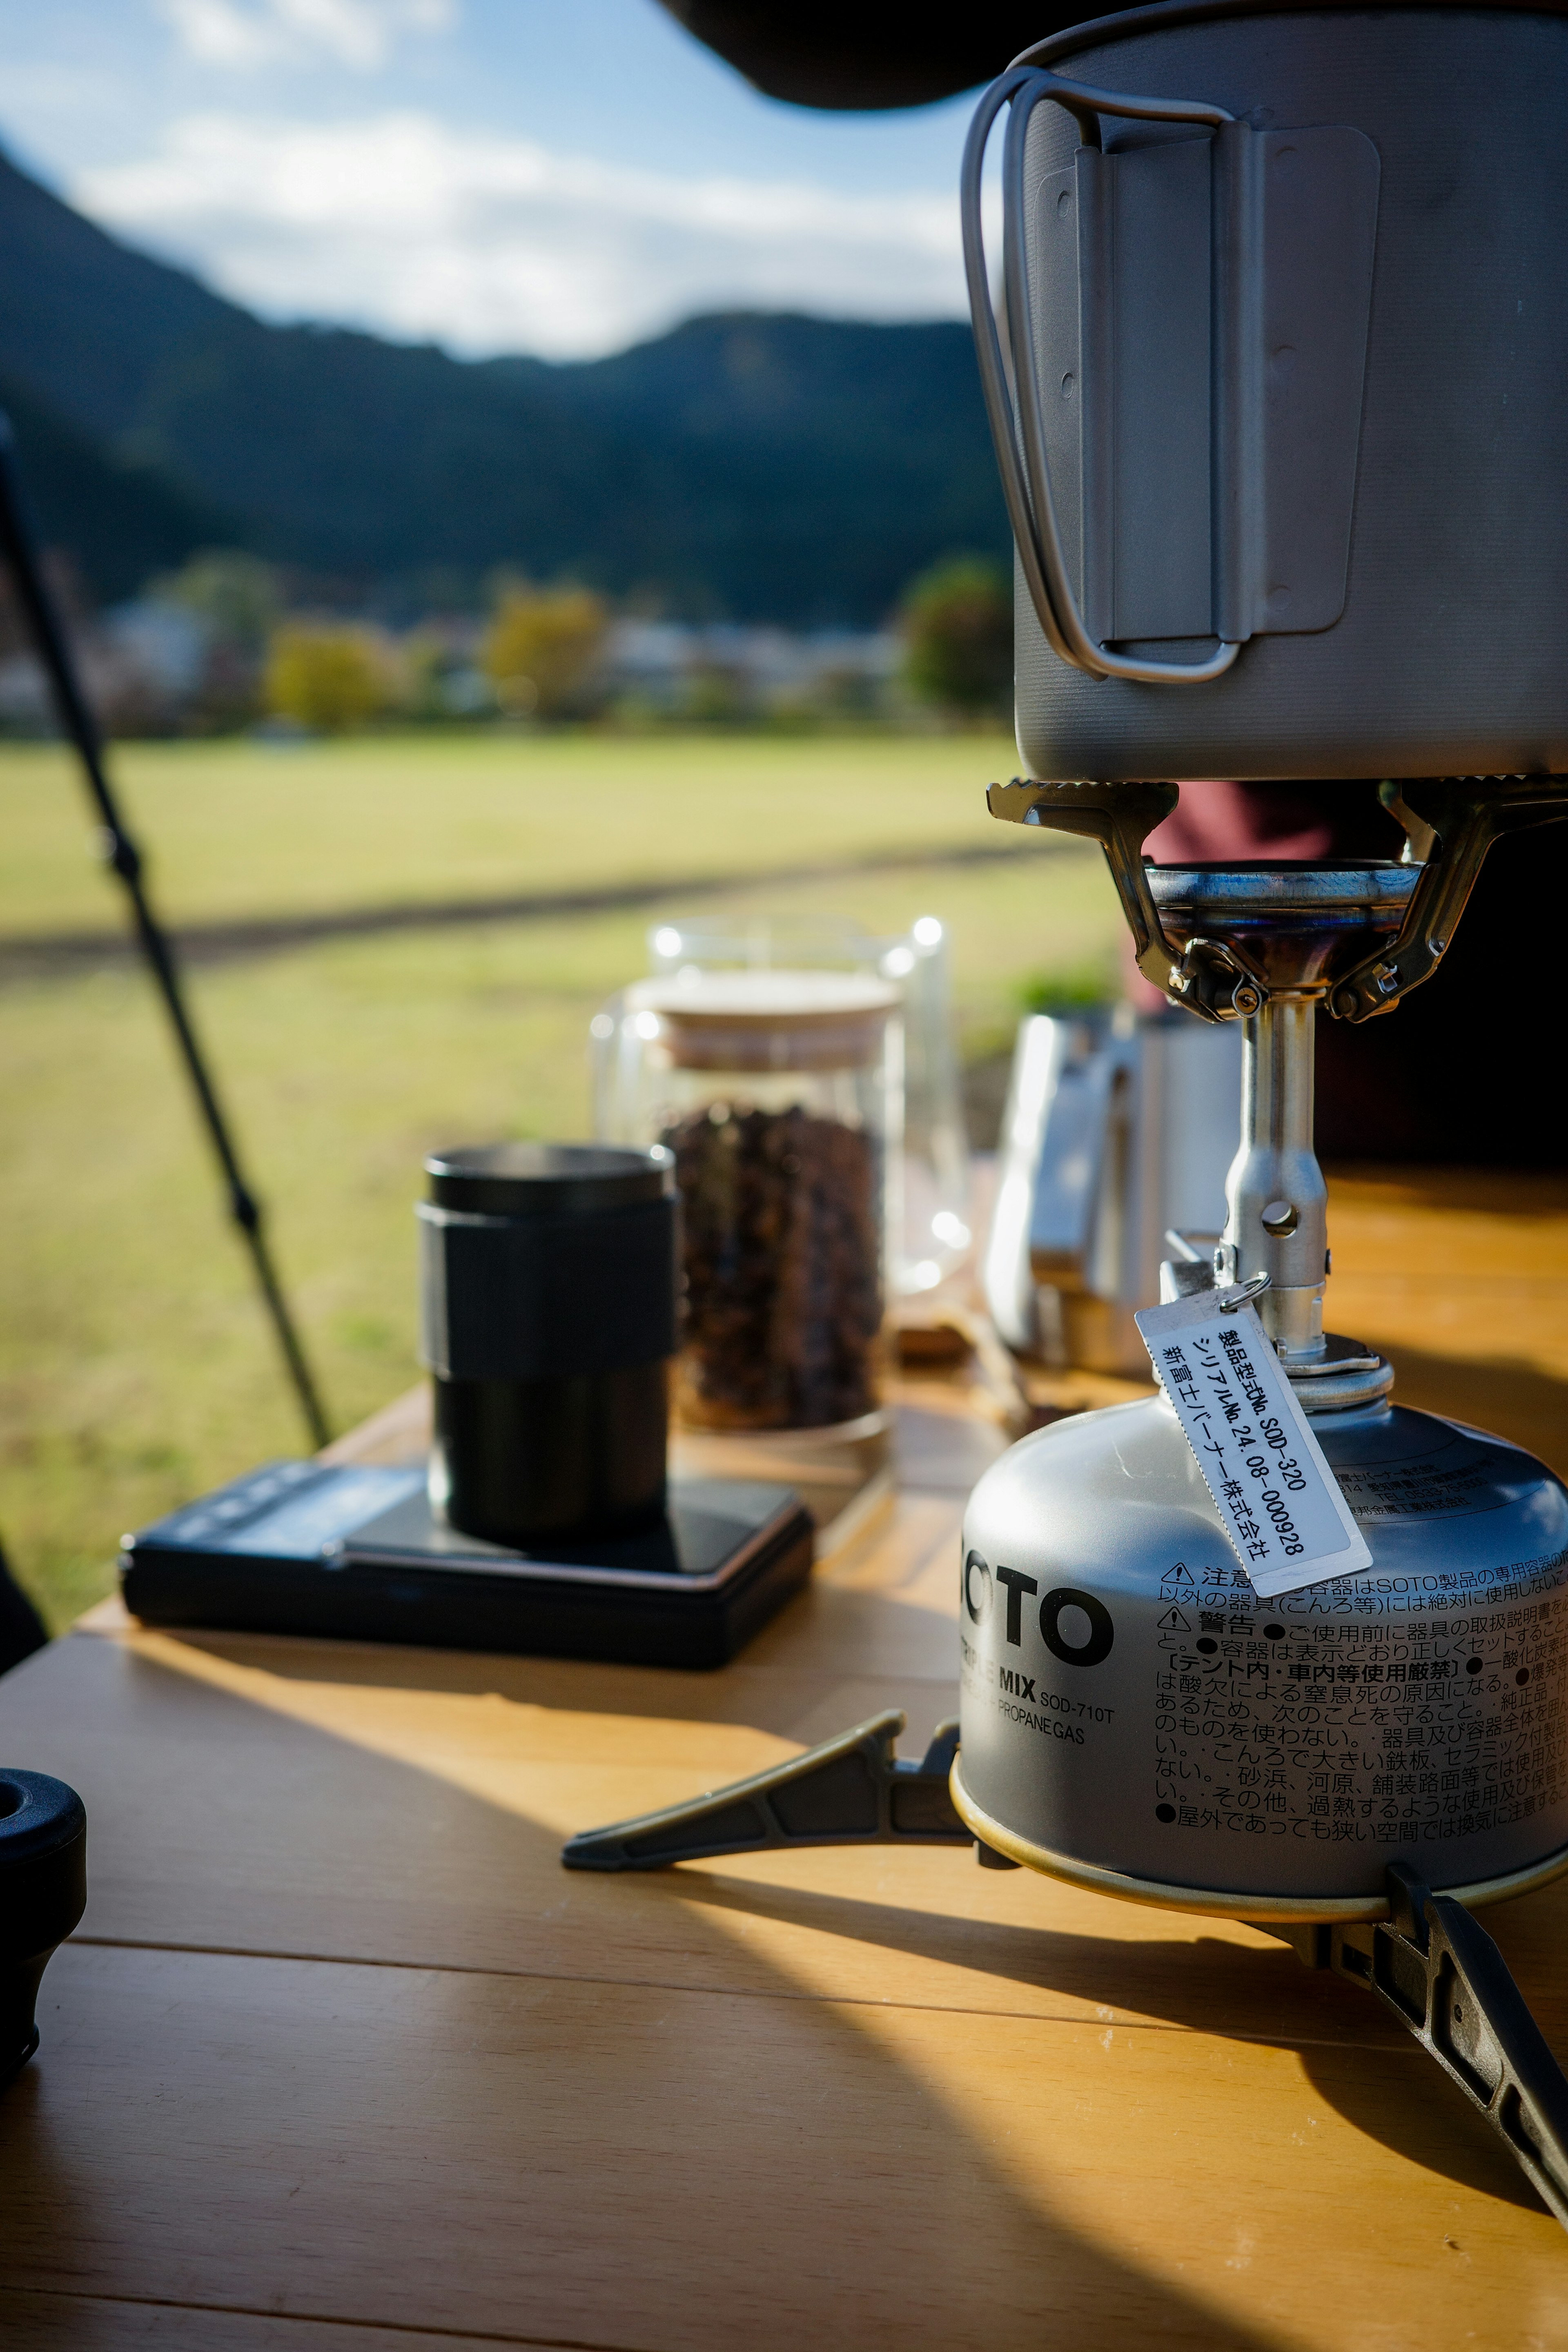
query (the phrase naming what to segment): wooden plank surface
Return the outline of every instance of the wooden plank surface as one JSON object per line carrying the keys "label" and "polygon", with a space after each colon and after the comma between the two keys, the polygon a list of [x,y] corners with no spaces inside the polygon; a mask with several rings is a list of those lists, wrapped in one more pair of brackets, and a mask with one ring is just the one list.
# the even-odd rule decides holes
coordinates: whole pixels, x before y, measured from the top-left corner
{"label": "wooden plank surface", "polygon": [[[914,2347],[1163,2343],[1222,2347],[1568,2344],[1568,2245],[1478,2119],[1374,2002],[1247,1927],[1144,1912],[946,1850],[763,1855],[617,1880],[562,1872],[562,1837],[744,1773],[888,1705],[909,1711],[912,1748],[953,1706],[953,1575],[963,1487],[1000,1442],[973,1398],[908,1394],[902,1490],[839,1546],[805,1596],[722,1674],[694,1675],[359,1645],[142,1633],[110,1607],[0,1685],[3,1753],[74,1781],[89,1807],[91,1902],[83,1931],[45,1978],[40,2057],[0,2102],[0,2337],[27,2352],[157,2344],[221,2352],[417,2352],[479,2341],[679,2352],[737,2343]],[[1513,1382],[1522,1437],[1562,1400],[1552,1318],[1519,1313],[1521,1285],[1568,1265],[1568,1187],[1503,1220],[1468,1196],[1393,1205],[1372,1179],[1335,1224],[1355,1328],[1386,1343],[1435,1236],[1449,1248],[1448,1320],[1423,1326],[1415,1375],[1463,1389],[1466,1369],[1436,1330]],[[1551,2039],[1568,2053],[1568,1893],[1553,1889],[1488,1915]],[[408,1408],[369,1443],[409,1444]]]}
{"label": "wooden plank surface", "polygon": [[826,2342],[866,2347],[1131,2343],[1136,2331],[1178,2345],[1410,2345],[1416,2305],[1422,2343],[1503,2343],[1506,2316],[1552,2342],[1568,2327],[1568,2267],[1556,2225],[1531,2210],[1503,2152],[1461,2128],[1441,2077],[1413,2050],[1280,2045],[1143,2028],[541,1979],[77,1947],[51,1970],[41,2062],[0,2112],[10,2285],[647,2352]]}
{"label": "wooden plank surface", "polygon": [[132,2347],[156,2347],[156,2352],[464,2352],[476,2342],[475,2336],[320,2321],[149,2299],[139,2303],[121,2295],[103,2296],[51,2289],[37,2292],[0,2287],[0,2337],[9,2352],[132,2352]]}
{"label": "wooden plank surface", "polygon": [[1384,1349],[1396,1366],[1399,1401],[1454,1416],[1512,1438],[1568,1477],[1568,1179],[1509,1171],[1379,1170],[1338,1172],[1330,1179],[1330,1229],[1334,1271],[1327,1294],[1328,1321]]}
{"label": "wooden plank surface", "polygon": [[[916,1747],[954,1703],[950,1677],[802,1673],[784,1627],[725,1676],[686,1676],[343,1645],[139,1633],[71,1637],[15,1696],[6,1737],[43,1769],[70,1768],[89,1806],[94,1849],[85,1936],[96,1940],[785,1994],[1110,2021],[1130,2019],[1267,2036],[1286,2029],[1383,2047],[1399,2039],[1373,2003],[1306,1971],[1280,1944],[1235,1922],[1182,1923],[1027,1874],[981,1871],[964,1849],[837,1851],[737,1857],[718,1865],[621,1877],[563,1873],[558,1856],[565,1834],[737,1778],[889,1704],[920,1710]],[[939,1543],[945,1603],[957,1505],[905,1496],[894,1524],[840,1566],[847,1580],[869,1573],[912,1519]],[[945,1607],[915,1610],[928,1667],[949,1665],[954,1628]],[[222,1759],[219,1799],[206,1759]]]}

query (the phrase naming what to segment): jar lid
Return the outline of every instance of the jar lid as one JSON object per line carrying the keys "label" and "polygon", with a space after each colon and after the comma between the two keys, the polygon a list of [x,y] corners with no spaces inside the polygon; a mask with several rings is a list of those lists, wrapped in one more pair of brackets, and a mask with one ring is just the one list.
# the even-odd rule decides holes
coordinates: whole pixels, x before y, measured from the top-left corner
{"label": "jar lid", "polygon": [[492,1145],[460,1147],[433,1152],[425,1162],[433,1203],[470,1213],[516,1217],[590,1215],[668,1197],[675,1189],[673,1156],[662,1145],[645,1149],[510,1140]]}
{"label": "jar lid", "polygon": [[738,968],[692,971],[637,982],[626,992],[628,1013],[655,1020],[649,1041],[660,1043],[677,1067],[749,1071],[816,1070],[870,1066],[880,1054],[887,1021],[901,1002],[898,987],[870,974],[827,971]]}

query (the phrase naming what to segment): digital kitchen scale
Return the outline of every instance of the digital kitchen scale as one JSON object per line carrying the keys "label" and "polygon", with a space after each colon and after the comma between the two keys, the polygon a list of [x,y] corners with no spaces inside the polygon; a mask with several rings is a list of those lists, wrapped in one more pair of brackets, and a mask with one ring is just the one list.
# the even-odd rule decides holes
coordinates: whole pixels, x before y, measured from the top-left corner
{"label": "digital kitchen scale", "polygon": [[289,1459],[266,1465],[125,1538],[120,1561],[126,1608],[150,1624],[555,1655],[687,1668],[717,1666],[731,1659],[810,1575],[814,1523],[792,1488],[761,1483],[694,1479],[673,1482],[663,1520],[634,1535],[554,1542],[532,1551],[511,1550],[458,1532],[432,1512],[425,1467],[343,1466]]}

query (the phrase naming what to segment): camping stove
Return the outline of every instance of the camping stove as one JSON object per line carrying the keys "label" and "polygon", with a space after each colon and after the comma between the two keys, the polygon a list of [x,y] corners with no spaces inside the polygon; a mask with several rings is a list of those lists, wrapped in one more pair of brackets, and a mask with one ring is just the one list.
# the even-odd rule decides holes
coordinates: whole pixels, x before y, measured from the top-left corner
{"label": "camping stove", "polygon": [[[1568,813],[1568,701],[1563,683],[1567,204],[1557,158],[1568,72],[1568,22],[1527,9],[1283,9],[1249,0],[1171,1],[1055,34],[1019,58],[981,100],[964,156],[962,211],[980,373],[1017,553],[1016,700],[1021,756],[1046,777],[992,788],[994,815],[1101,842],[1148,981],[1204,1020],[1245,1024],[1245,1101],[1224,1237],[1209,1261],[1174,1235],[1160,1306],[1138,1317],[1163,1385],[1155,1399],[1068,1419],[1015,1445],[973,1494],[959,1561],[963,1709],[918,1765],[893,1758],[894,1714],[731,1790],[570,1843],[570,1867],[639,1869],[763,1845],[975,1839],[983,1863],[1033,1868],[1142,1902],[1256,1921],[1384,2000],[1492,2123],[1556,2214],[1568,2224],[1568,2087],[1471,1906],[1540,1884],[1568,1865],[1568,1491],[1542,1465],[1504,1442],[1400,1404],[1378,1352],[1325,1331],[1326,1195],[1312,1148],[1312,1030],[1319,1006],[1351,1023],[1385,1013],[1436,969],[1495,835]],[[1407,835],[1399,865],[1159,868],[1142,845],[1177,799],[1171,773],[1235,779],[1410,779],[1376,787]],[[1001,317],[982,236],[985,148],[1005,110]]]}
{"label": "camping stove", "polygon": [[[1142,842],[1175,803],[1175,785],[1015,783],[992,789],[993,814],[1101,840],[1144,968],[1201,1017],[1246,1024],[1242,1129],[1223,1238],[1208,1262],[1174,1236],[1162,1291],[1219,1315],[1255,1304],[1268,1351],[1336,1486],[1359,1568],[1261,1594],[1170,1394],[1070,1417],[1018,1442],[977,1484],[964,1521],[960,1562],[961,1711],[918,1764],[893,1756],[901,1715],[882,1716],[748,1781],[568,1843],[567,1866],[616,1872],[777,1846],[974,1842],[983,1864],[1028,1867],[1142,1903],[1253,1921],[1290,1940],[1302,1958],[1377,1991],[1493,2125],[1554,2212],[1568,2225],[1568,2087],[1472,1907],[1541,1885],[1568,1866],[1568,1490],[1542,1463],[1507,1443],[1394,1401],[1393,1369],[1377,1350],[1322,1328],[1329,1261],[1325,1188],[1312,1147],[1312,1031],[1319,1004],[1352,1020],[1383,1010],[1436,966],[1494,835],[1568,813],[1568,782],[1477,781],[1383,789],[1411,845],[1403,864],[1233,868],[1145,866]],[[1258,1499],[1290,1526],[1289,1432],[1256,1453]]]}
{"label": "camping stove", "polygon": [[[1105,832],[1146,961],[1244,1022],[1242,1141],[1227,1182],[1228,1223],[1212,1264],[1176,1257],[1163,1270],[1168,1297],[1243,1283],[1371,1553],[1371,1567],[1262,1600],[1222,1527],[1196,1457],[1166,1395],[1064,1420],[1016,1444],[974,1489],[963,1533],[962,1748],[952,1793],[975,1835],[1016,1862],[1139,1899],[1263,1921],[1385,1916],[1387,1865],[1395,1858],[1468,1904],[1521,1891],[1568,1864],[1568,1492],[1545,1466],[1511,1445],[1397,1402],[1391,1366],[1373,1349],[1322,1328],[1329,1261],[1325,1187],[1312,1148],[1313,1026],[1319,1003],[1340,993],[1353,1012],[1364,974],[1397,980],[1399,954],[1429,931],[1443,865],[1145,868],[1128,828],[1171,804],[1152,789],[1021,784],[992,792],[997,814]],[[1477,786],[1474,811],[1444,808],[1445,845],[1504,814],[1542,815],[1562,796]]]}

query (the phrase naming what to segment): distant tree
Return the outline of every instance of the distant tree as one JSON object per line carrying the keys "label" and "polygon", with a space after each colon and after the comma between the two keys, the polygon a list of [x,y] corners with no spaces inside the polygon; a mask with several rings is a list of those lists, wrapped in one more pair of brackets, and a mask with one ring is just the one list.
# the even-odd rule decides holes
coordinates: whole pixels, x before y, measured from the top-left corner
{"label": "distant tree", "polygon": [[272,566],[243,550],[210,549],[192,556],[177,572],[154,578],[146,593],[148,601],[183,614],[198,634],[203,649],[200,674],[181,697],[181,724],[201,732],[247,724],[263,709],[263,674],[268,642],[281,617],[282,601],[278,576]]}
{"label": "distant tree", "polygon": [[384,653],[368,631],[349,627],[290,624],[278,630],[271,640],[265,677],[266,705],[272,714],[320,732],[342,732],[363,724],[388,704],[391,683]]}
{"label": "distant tree", "polygon": [[482,664],[502,709],[516,717],[559,718],[580,709],[603,651],[608,617],[602,599],[582,589],[543,592],[514,587],[502,594],[483,647]]}
{"label": "distant tree", "polygon": [[282,603],[277,573],[270,564],[241,550],[205,551],[191,558],[177,572],[156,579],[150,592],[155,600],[182,607],[203,625],[212,642],[259,659],[281,617]]}
{"label": "distant tree", "polygon": [[759,715],[757,698],[743,673],[738,667],[711,660],[693,665],[683,680],[678,706],[679,717],[698,725],[739,726],[756,719]]}
{"label": "distant tree", "polygon": [[489,680],[474,667],[471,653],[454,645],[450,632],[437,624],[427,624],[405,634],[398,647],[398,709],[403,716],[417,723],[437,723],[494,716],[495,704]]}
{"label": "distant tree", "polygon": [[1010,584],[1001,566],[988,559],[959,555],[945,559],[920,576],[906,593],[900,615],[906,646],[905,676],[909,687],[923,700],[965,718],[1002,714],[1008,705],[1013,677],[1013,615]]}

